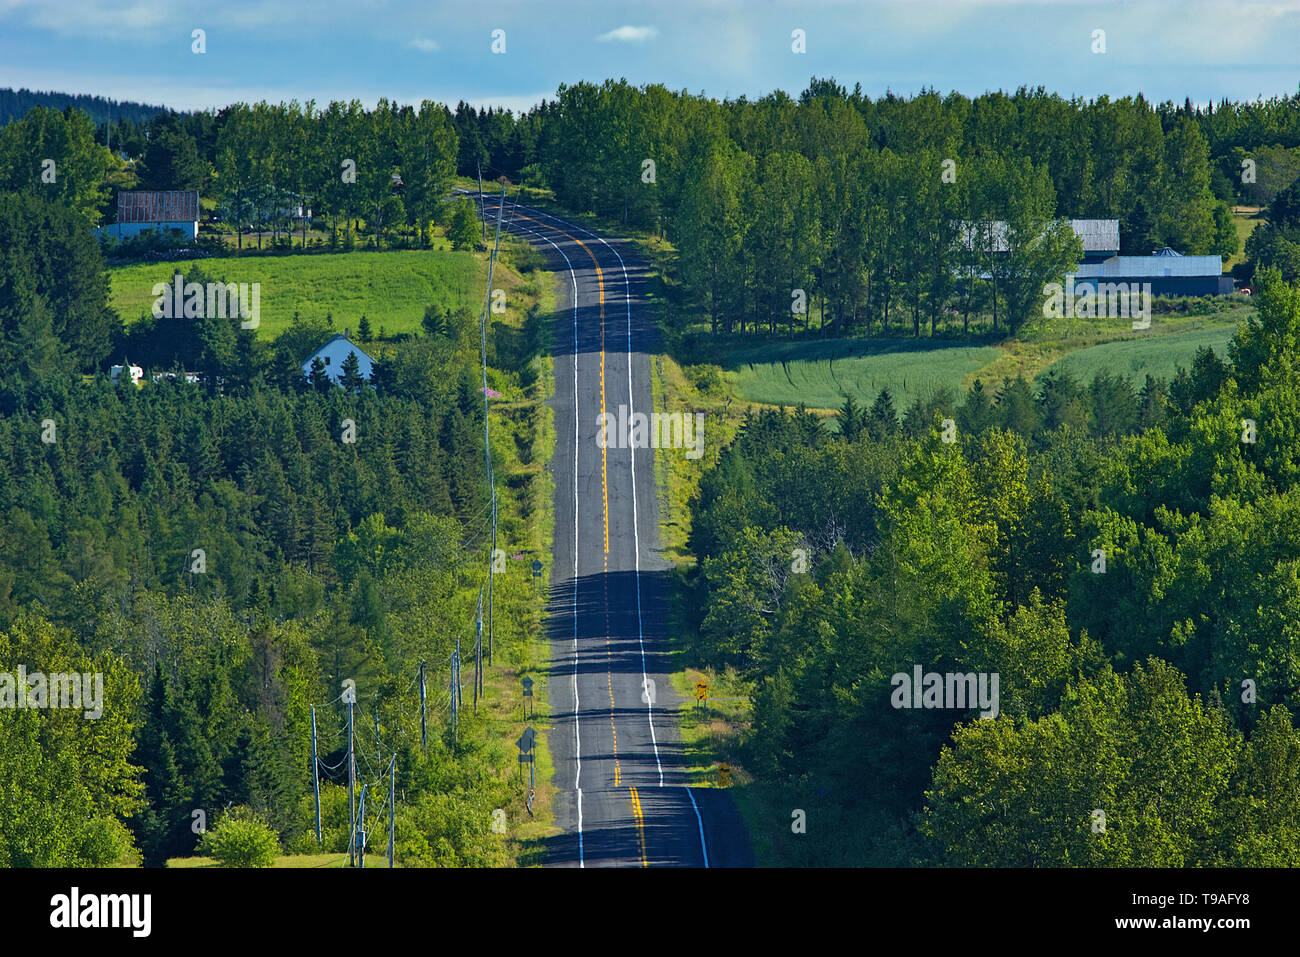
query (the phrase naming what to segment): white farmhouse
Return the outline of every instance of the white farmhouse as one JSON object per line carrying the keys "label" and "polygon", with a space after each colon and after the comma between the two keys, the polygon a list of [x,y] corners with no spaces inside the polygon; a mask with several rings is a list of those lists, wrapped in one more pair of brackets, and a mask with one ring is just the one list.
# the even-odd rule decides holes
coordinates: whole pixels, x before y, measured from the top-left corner
{"label": "white farmhouse", "polygon": [[319,357],[324,364],[327,373],[333,382],[338,383],[342,375],[342,365],[349,353],[355,353],[358,360],[358,370],[361,377],[368,382],[373,370],[374,360],[358,346],[351,342],[348,336],[348,329],[342,334],[335,334],[302,363],[303,376],[310,376],[313,361]]}
{"label": "white farmhouse", "polygon": [[111,365],[110,370],[111,380],[115,383],[119,382],[124,375],[128,376],[133,385],[140,386],[143,376],[143,371],[142,367],[126,363],[122,365]]}

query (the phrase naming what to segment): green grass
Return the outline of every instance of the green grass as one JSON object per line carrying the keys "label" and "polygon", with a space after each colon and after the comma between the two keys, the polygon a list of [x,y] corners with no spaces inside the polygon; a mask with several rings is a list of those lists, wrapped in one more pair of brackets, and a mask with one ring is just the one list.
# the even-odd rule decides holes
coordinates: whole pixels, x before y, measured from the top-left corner
{"label": "green grass", "polygon": [[[207,275],[230,282],[260,282],[260,336],[273,337],[288,326],[295,311],[305,319],[332,316],[336,328],[355,330],[363,313],[377,333],[381,325],[388,334],[419,331],[426,304],[463,305],[477,311],[486,278],[485,257],[465,252],[403,250],[399,251],[360,251],[304,255],[219,257],[196,261]],[[153,284],[170,281],[175,269],[187,270],[192,262],[159,262],[118,267],[110,270],[110,303],[128,324],[153,309]]]}
{"label": "green grass", "polygon": [[998,348],[927,340],[854,339],[772,346],[733,354],[724,366],[739,396],[752,402],[793,407],[801,403],[812,409],[835,409],[842,405],[844,394],[852,394],[860,403],[871,403],[883,387],[889,389],[896,408],[905,409],[915,400],[944,387],[959,393],[967,376],[1001,356]]}
{"label": "green grass", "polygon": [[1245,243],[1257,225],[1261,222],[1257,207],[1238,207],[1234,209],[1233,220],[1238,242],[1237,251],[1225,261],[1224,267],[1225,271],[1230,271],[1232,267],[1243,261],[1245,257],[1244,252]]}
{"label": "green grass", "polygon": [[1179,365],[1190,370],[1195,351],[1208,345],[1222,358],[1226,358],[1228,342],[1236,331],[1236,325],[1218,325],[1169,335],[1138,338],[1101,344],[1075,351],[1054,362],[1047,370],[1069,371],[1079,382],[1090,382],[1098,372],[1106,371],[1128,377],[1139,387],[1147,374],[1168,380],[1174,376]]}

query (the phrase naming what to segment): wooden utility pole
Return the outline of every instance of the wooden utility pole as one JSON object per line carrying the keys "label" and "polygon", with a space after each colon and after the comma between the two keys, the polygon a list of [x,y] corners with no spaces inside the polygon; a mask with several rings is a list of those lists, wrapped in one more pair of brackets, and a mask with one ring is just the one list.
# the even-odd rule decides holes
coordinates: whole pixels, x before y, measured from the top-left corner
{"label": "wooden utility pole", "polygon": [[322,843],[321,813],[319,783],[319,765],[317,751],[317,738],[314,705],[311,709],[311,740],[315,805],[315,819],[318,844]]}

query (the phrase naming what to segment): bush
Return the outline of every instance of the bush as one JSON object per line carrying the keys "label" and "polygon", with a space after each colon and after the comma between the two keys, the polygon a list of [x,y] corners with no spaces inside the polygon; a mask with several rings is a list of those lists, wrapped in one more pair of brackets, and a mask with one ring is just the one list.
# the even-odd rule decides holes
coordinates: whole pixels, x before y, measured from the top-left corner
{"label": "bush", "polygon": [[700,364],[687,367],[683,370],[688,378],[697,389],[706,394],[715,392],[723,387],[724,381],[721,367],[715,364]]}
{"label": "bush", "polygon": [[223,867],[267,867],[273,865],[280,849],[276,834],[266,822],[248,812],[235,809],[223,816],[215,826],[205,834],[200,844],[200,852],[213,858]]}

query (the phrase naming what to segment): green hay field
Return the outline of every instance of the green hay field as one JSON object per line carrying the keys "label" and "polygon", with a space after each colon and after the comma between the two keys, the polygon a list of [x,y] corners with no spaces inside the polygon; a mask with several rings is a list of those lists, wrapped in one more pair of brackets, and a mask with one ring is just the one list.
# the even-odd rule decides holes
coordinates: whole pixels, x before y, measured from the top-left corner
{"label": "green hay field", "polygon": [[1068,371],[1080,382],[1089,382],[1101,371],[1128,377],[1139,388],[1148,374],[1170,381],[1180,366],[1190,370],[1194,355],[1200,347],[1209,346],[1223,359],[1227,359],[1227,345],[1236,330],[1236,325],[1219,325],[1168,335],[1138,338],[1101,344],[1077,350],[1056,361],[1046,370]]}
{"label": "green hay field", "polygon": [[913,341],[882,339],[861,339],[794,344],[736,353],[723,365],[738,394],[749,402],[795,407],[801,402],[811,409],[837,409],[849,393],[861,403],[871,403],[882,388],[888,388],[898,409],[907,408],[917,397],[924,397],[943,387],[960,394],[966,377],[1000,357],[1000,350],[991,346],[956,345],[939,341]]}
{"label": "green hay field", "polygon": [[[332,317],[336,329],[355,328],[364,313],[376,333],[382,326],[388,334],[419,331],[425,306],[431,303],[461,304],[477,311],[486,276],[482,257],[465,252],[401,250],[277,256],[216,257],[196,261],[203,271],[217,280],[261,283],[259,336],[271,338],[287,327],[296,311],[305,319]],[[110,269],[110,303],[128,324],[152,310],[154,283],[169,282],[176,269],[187,270],[193,261],[138,264]]]}

